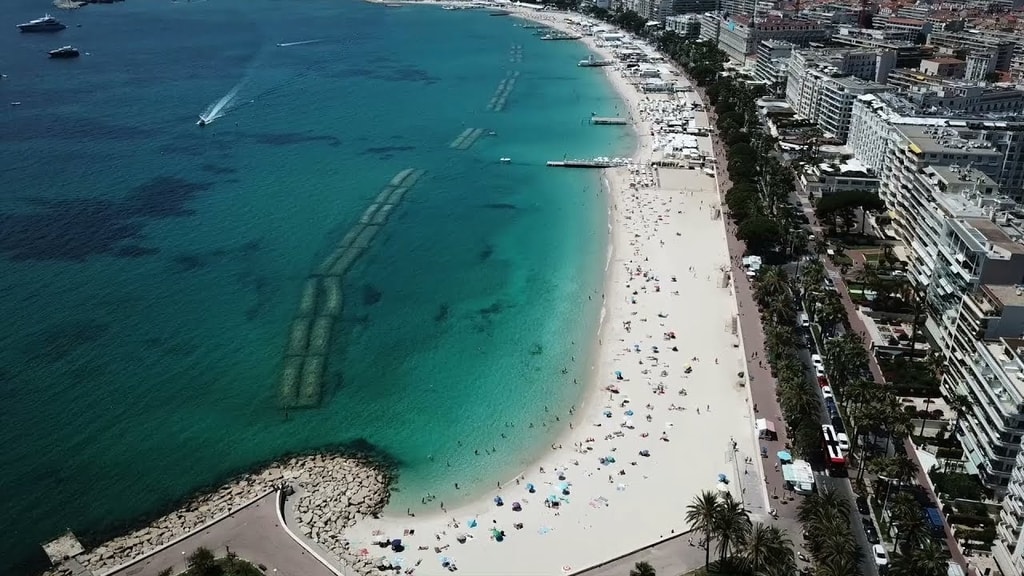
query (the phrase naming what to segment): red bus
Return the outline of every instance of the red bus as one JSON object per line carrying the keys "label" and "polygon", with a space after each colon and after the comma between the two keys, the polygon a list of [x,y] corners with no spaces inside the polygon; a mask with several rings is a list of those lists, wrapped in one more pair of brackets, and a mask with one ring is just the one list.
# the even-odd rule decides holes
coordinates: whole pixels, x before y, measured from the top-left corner
{"label": "red bus", "polygon": [[839,445],[834,429],[831,425],[822,425],[822,449],[825,465],[830,475],[837,476],[844,476],[846,473],[846,460]]}

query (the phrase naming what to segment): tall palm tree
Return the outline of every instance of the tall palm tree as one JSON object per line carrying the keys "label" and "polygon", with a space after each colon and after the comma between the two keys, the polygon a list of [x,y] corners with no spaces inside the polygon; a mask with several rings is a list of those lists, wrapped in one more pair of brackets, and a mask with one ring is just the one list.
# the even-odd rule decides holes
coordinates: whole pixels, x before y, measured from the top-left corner
{"label": "tall palm tree", "polygon": [[629,576],[656,576],[656,572],[652,565],[646,561],[636,562],[634,567],[629,571]]}
{"label": "tall palm tree", "polygon": [[760,305],[765,306],[770,302],[775,300],[786,299],[790,289],[787,276],[784,270],[777,266],[769,266],[762,269],[757,278],[755,286],[755,295]]}
{"label": "tall palm tree", "polygon": [[920,545],[907,554],[897,554],[890,563],[890,576],[945,576],[948,572],[948,566],[949,554],[933,540],[929,538],[924,540]]}
{"label": "tall palm tree", "polygon": [[705,570],[710,566],[710,557],[711,541],[716,536],[717,520],[721,506],[721,502],[717,494],[711,491],[701,491],[687,507],[685,518],[691,528],[701,534],[705,545]]}
{"label": "tall palm tree", "polygon": [[751,527],[749,516],[741,502],[734,499],[730,493],[725,493],[718,510],[715,521],[715,530],[718,540],[719,560],[724,562],[729,555],[732,548],[745,540]]}
{"label": "tall palm tree", "polygon": [[956,416],[954,423],[950,431],[950,436],[956,436],[960,421],[965,414],[970,410],[972,405],[968,396],[959,393],[955,393],[946,397],[947,404],[954,412]]}
{"label": "tall palm tree", "polygon": [[[777,527],[757,522],[752,525],[745,539],[738,545],[739,559],[739,564],[742,569],[753,575],[759,575],[767,573],[770,568],[795,567],[793,548],[792,542],[783,530]],[[781,569],[778,573],[792,573]]]}
{"label": "tall palm tree", "polygon": [[857,561],[853,559],[842,558],[820,563],[814,572],[815,576],[860,576],[861,572]]}

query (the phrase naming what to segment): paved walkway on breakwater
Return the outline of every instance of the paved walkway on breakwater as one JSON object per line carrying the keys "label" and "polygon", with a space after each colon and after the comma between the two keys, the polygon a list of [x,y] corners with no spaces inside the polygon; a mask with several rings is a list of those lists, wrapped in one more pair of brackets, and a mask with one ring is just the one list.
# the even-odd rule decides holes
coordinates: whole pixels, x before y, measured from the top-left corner
{"label": "paved walkway on breakwater", "polygon": [[187,558],[197,547],[206,547],[219,557],[225,556],[228,550],[254,564],[267,566],[266,572],[278,576],[335,576],[333,572],[293,540],[280,525],[276,509],[277,493],[273,492],[247,507],[232,514],[220,521],[136,563],[109,572],[106,576],[156,576],[161,570],[172,568],[173,573],[178,574],[186,569]]}

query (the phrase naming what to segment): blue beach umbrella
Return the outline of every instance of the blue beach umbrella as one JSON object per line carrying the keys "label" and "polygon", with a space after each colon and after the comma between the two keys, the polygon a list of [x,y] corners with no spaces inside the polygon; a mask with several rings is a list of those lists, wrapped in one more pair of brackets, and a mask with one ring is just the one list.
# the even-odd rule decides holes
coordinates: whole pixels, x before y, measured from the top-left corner
{"label": "blue beach umbrella", "polygon": [[626,416],[630,416],[634,415],[634,412],[632,410],[629,410],[625,411],[625,413]]}
{"label": "blue beach umbrella", "polygon": [[527,491],[530,493],[534,493],[535,491],[535,487],[533,483],[528,483],[526,486]]}
{"label": "blue beach umbrella", "polygon": [[468,527],[473,528],[477,527],[477,521],[474,517],[473,519],[470,519],[467,523]]}
{"label": "blue beach umbrella", "polygon": [[728,480],[726,474],[720,473],[718,475],[718,481],[721,482],[727,482]]}

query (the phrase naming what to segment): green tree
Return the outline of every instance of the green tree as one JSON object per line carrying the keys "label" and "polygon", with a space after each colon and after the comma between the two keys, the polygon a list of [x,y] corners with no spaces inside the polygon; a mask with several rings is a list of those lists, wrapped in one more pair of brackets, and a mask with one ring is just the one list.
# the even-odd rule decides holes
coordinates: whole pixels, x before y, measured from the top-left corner
{"label": "green tree", "polygon": [[734,499],[730,493],[725,493],[716,514],[715,521],[715,531],[718,540],[719,560],[724,562],[734,547],[745,540],[750,529],[751,525],[750,519],[741,502]]}
{"label": "green tree", "polygon": [[786,532],[778,527],[757,522],[752,525],[745,538],[738,546],[738,557],[740,568],[753,575],[767,574],[770,570],[776,570],[776,574],[791,574],[795,572],[796,567],[794,559],[793,545]]}
{"label": "green tree", "polygon": [[215,560],[213,553],[208,549],[204,547],[198,547],[187,559],[187,565],[191,576],[219,576],[221,571]]}
{"label": "green tree", "polygon": [[929,538],[923,541],[908,553],[895,555],[890,564],[889,576],[945,576],[948,572],[949,553],[941,547],[933,540]]}
{"label": "green tree", "polygon": [[644,560],[636,563],[629,573],[629,576],[656,576],[656,572],[652,565]]}
{"label": "green tree", "polygon": [[701,534],[705,547],[705,569],[709,568],[711,543],[716,536],[717,520],[721,504],[717,494],[711,491],[701,491],[687,507],[685,518],[687,522],[693,530]]}

